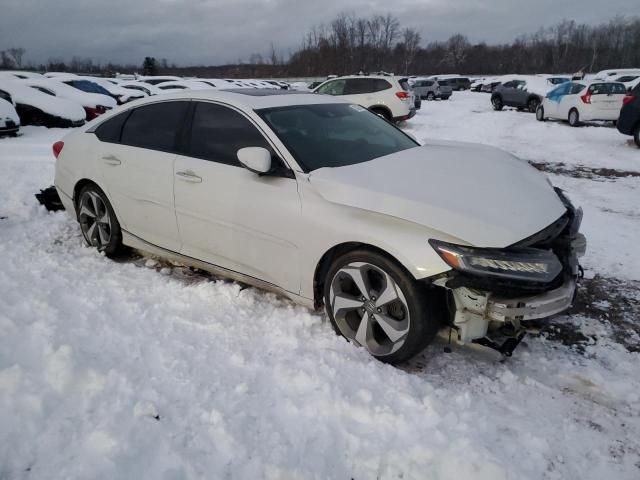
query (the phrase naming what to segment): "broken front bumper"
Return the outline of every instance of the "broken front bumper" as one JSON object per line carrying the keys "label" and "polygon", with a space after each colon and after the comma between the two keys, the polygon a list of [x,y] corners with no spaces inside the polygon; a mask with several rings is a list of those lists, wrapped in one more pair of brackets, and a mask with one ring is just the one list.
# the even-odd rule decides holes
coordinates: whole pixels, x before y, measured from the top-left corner
{"label": "broken front bumper", "polygon": [[462,287],[451,290],[455,305],[453,324],[458,333],[458,342],[467,343],[486,336],[491,324],[507,324],[512,326],[515,332],[521,329],[520,322],[530,320],[545,318],[558,314],[570,308],[574,299],[576,290],[576,281],[570,277],[561,286],[553,290],[533,295],[514,297],[506,297],[487,292]]}

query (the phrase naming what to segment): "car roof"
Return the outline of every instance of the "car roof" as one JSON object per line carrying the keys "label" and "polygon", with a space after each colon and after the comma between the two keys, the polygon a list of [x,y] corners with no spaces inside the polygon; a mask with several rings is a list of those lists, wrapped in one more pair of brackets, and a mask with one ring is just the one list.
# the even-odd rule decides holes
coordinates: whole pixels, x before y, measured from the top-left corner
{"label": "car roof", "polygon": [[130,105],[140,105],[165,100],[211,100],[230,104],[242,108],[254,110],[268,108],[301,105],[338,103],[351,103],[333,96],[289,90],[249,88],[227,89],[211,89],[201,90],[184,90],[157,95],[136,101]]}

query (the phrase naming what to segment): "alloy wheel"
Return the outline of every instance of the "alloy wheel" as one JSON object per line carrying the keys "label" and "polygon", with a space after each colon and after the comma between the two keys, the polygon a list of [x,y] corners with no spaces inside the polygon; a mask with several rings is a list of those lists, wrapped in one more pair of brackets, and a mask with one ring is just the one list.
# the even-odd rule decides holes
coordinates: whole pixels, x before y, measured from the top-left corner
{"label": "alloy wheel", "polygon": [[404,344],[410,325],[409,308],[404,294],[396,282],[387,272],[372,264],[363,262],[355,262],[346,265],[339,269],[331,280],[329,297],[331,310],[336,324],[342,335],[367,349],[373,356],[384,356],[394,353]]}
{"label": "alloy wheel", "polygon": [[92,246],[102,250],[107,247],[111,239],[111,220],[108,208],[100,195],[96,192],[91,190],[86,190],[80,199],[78,216],[82,232],[87,242]]}

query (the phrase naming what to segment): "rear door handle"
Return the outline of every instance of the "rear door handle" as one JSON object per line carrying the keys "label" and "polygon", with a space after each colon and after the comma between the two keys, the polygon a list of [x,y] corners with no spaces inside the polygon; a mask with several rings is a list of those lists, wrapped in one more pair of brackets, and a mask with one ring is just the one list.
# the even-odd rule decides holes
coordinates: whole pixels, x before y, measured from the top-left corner
{"label": "rear door handle", "polygon": [[107,155],[102,157],[102,159],[106,164],[113,165],[119,165],[121,164],[121,160],[116,157],[117,156],[111,155]]}
{"label": "rear door handle", "polygon": [[192,182],[195,183],[201,183],[203,178],[197,175],[192,171],[190,170],[186,170],[188,171],[180,171],[176,172],[176,176],[177,176],[186,181]]}

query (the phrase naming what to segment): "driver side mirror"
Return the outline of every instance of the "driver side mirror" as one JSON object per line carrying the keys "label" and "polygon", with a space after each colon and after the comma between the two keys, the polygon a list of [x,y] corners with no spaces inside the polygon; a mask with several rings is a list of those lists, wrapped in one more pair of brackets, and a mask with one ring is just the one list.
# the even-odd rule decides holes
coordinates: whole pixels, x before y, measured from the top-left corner
{"label": "driver side mirror", "polygon": [[261,175],[269,173],[271,169],[271,153],[266,148],[260,147],[246,147],[238,150],[237,153],[237,157],[242,166],[255,173]]}

